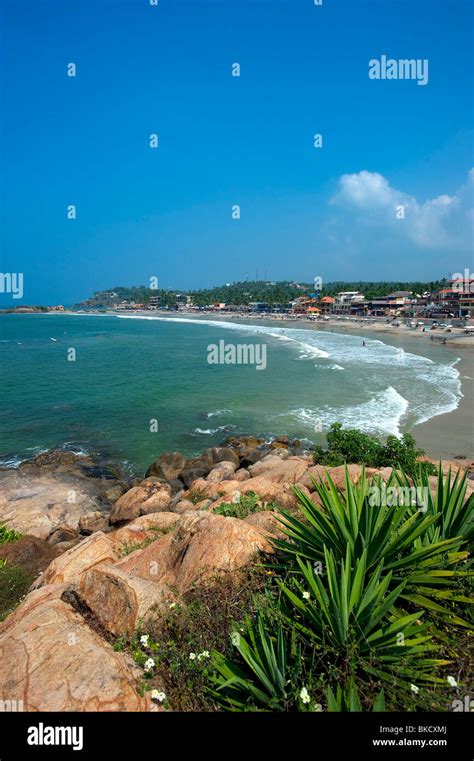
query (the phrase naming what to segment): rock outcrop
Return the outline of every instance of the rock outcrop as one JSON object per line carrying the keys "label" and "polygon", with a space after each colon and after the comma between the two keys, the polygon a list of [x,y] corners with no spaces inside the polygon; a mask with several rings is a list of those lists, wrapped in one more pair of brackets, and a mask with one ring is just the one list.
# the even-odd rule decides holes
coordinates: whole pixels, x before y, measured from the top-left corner
{"label": "rock outcrop", "polygon": [[[0,625],[0,700],[22,700],[26,711],[149,711],[151,702],[137,692],[136,681],[142,674],[124,652],[115,652],[110,643],[116,636],[132,636],[144,623],[159,617],[193,588],[211,584],[219,577],[238,574],[260,557],[274,553],[273,539],[284,536],[277,508],[298,509],[294,486],[315,501],[314,480],[326,482],[329,474],[337,489],[345,490],[346,468],[314,465],[312,459],[301,451],[300,442],[290,442],[283,436],[270,443],[251,437],[229,439],[226,446],[207,449],[201,456],[187,459],[177,452],[163,455],[148,469],[146,479],[136,479],[130,489],[117,480],[113,471],[101,469],[86,458],[79,461],[68,453],[45,455],[35,464],[0,474],[0,521],[28,536],[0,548],[0,559],[23,566],[36,581],[21,605]],[[349,478],[357,484],[363,471],[361,465],[348,465]],[[391,469],[365,470],[368,476],[390,477]],[[215,512],[223,503],[229,503],[220,512],[244,517],[226,517]],[[474,480],[468,480],[468,496],[474,489]],[[450,466],[443,462],[443,473]],[[429,479],[434,489],[436,479]]]}
{"label": "rock outcrop", "polygon": [[149,478],[141,482],[140,486],[133,487],[119,498],[112,509],[109,518],[110,523],[114,524],[134,519],[145,514],[168,510],[171,500],[171,488],[168,484],[164,484],[153,478]]}
{"label": "rock outcrop", "polygon": [[125,572],[118,567],[102,564],[87,571],[82,575],[78,590],[80,597],[93,613],[97,621],[108,631],[115,635],[131,635],[135,632],[142,621],[164,612],[169,606],[174,597],[167,587],[158,584],[132,575]]}
{"label": "rock outcrop", "polygon": [[99,513],[107,518],[111,505],[110,497],[113,490],[117,498],[127,488],[123,483],[112,479],[113,472],[106,468],[98,468],[91,459],[68,452],[52,452],[40,455],[30,462],[23,463],[19,468],[0,470],[0,521],[16,531],[50,541],[54,543],[69,540],[81,533],[81,522],[90,520],[91,513]]}
{"label": "rock outcrop", "polygon": [[144,711],[150,709],[150,701],[137,693],[135,685],[139,673],[129,658],[122,653],[116,653],[110,644],[90,628],[81,615],[61,599],[65,587],[60,585],[45,587],[28,595],[24,602],[0,627],[0,700],[22,700],[24,711]]}
{"label": "rock outcrop", "polygon": [[184,514],[180,519],[175,530],[142,550],[138,550],[116,564],[116,566],[130,575],[172,587],[183,593],[196,583],[202,583],[219,574],[238,570],[246,566],[261,552],[271,553],[273,549],[264,532],[241,520],[199,512]]}
{"label": "rock outcrop", "polygon": [[38,588],[45,585],[71,583],[77,581],[84,572],[101,563],[114,562],[116,558],[112,542],[101,532],[97,532],[84,540],[52,561],[44,572],[35,583],[34,587]]}

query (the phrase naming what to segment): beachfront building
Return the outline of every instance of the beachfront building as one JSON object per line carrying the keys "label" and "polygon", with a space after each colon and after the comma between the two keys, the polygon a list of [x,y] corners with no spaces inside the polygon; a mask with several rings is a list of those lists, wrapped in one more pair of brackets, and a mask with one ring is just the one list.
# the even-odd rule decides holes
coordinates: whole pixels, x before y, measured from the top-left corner
{"label": "beachfront building", "polygon": [[329,314],[333,310],[333,306],[335,302],[334,298],[330,296],[323,296],[319,301],[320,310],[324,314]]}
{"label": "beachfront building", "polygon": [[432,294],[432,300],[435,312],[441,314],[454,317],[474,317],[474,279],[467,280],[450,280],[448,287]]}
{"label": "beachfront building", "polygon": [[355,314],[364,313],[364,294],[358,291],[346,291],[344,292],[340,292],[336,294],[332,310],[335,314]]}
{"label": "beachfront building", "polygon": [[319,312],[320,311],[317,307],[318,301],[316,298],[306,297],[308,296],[303,296],[295,299],[290,303],[291,308],[291,312],[296,315],[305,315],[309,313],[311,309],[315,309]]}
{"label": "beachfront building", "polygon": [[161,307],[161,298],[156,294],[154,294],[150,296],[150,297],[148,305],[148,308],[152,310],[156,310],[160,305]]}
{"label": "beachfront building", "polygon": [[369,302],[367,304],[368,309],[373,316],[395,316],[400,314],[402,310],[403,310],[412,303],[412,293],[407,291],[397,291],[382,297],[373,299]]}
{"label": "beachfront building", "polygon": [[474,290],[473,292],[461,294],[459,307],[460,305],[461,316],[466,317],[470,319],[474,319]]}
{"label": "beachfront building", "polygon": [[258,313],[264,313],[272,311],[272,305],[268,302],[261,301],[263,302],[250,302],[249,306],[251,312]]}
{"label": "beachfront building", "polygon": [[245,305],[229,304],[226,303],[221,311],[234,313],[241,312],[248,312],[249,308]]}
{"label": "beachfront building", "polygon": [[177,311],[186,309],[192,307],[192,297],[188,295],[177,293],[176,296],[176,307]]}

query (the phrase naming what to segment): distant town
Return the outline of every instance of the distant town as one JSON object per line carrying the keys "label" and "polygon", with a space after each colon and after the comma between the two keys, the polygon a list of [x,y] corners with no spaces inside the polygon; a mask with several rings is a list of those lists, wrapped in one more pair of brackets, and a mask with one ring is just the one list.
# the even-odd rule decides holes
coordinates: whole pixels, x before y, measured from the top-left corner
{"label": "distant town", "polygon": [[[407,284],[407,289],[389,290],[390,283],[359,283],[357,288],[336,290],[341,284],[331,283],[318,290],[314,285],[283,281],[279,283],[260,281],[232,283],[210,290],[183,292],[147,288],[143,286],[131,288],[118,287],[109,291],[96,292],[91,298],[70,307],[75,311],[127,311],[206,312],[300,316],[317,319],[333,315],[358,317],[453,318],[469,320],[474,317],[474,277],[464,275],[428,284],[421,283]],[[21,306],[3,311],[17,312],[56,311],[70,311],[62,305],[48,306]]]}

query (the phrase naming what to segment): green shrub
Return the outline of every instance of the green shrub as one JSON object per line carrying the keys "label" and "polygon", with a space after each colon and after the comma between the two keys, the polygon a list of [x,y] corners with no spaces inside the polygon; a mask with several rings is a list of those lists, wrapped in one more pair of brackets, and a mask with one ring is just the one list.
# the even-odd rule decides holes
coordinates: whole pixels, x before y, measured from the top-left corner
{"label": "green shrub", "polygon": [[364,464],[368,467],[378,468],[385,467],[390,467],[402,469],[409,475],[413,475],[418,466],[423,467],[427,473],[435,473],[436,469],[430,462],[418,463],[418,459],[424,455],[424,451],[416,446],[415,440],[411,434],[405,433],[400,440],[395,436],[391,435],[387,437],[385,444],[381,442],[376,438],[356,429],[344,429],[340,423],[333,423],[327,435],[327,450],[318,445],[314,447],[313,454],[315,463],[332,467],[352,463]]}
{"label": "green shrub", "polygon": [[[246,615],[253,615],[257,609],[265,610],[270,601],[264,590],[271,587],[274,577],[260,567],[243,570],[239,573],[217,577],[208,584],[191,589],[172,605],[167,613],[147,622],[142,633],[150,635],[150,640],[157,643],[152,655],[156,662],[156,673],[160,688],[165,692],[174,711],[217,711],[220,706],[208,689],[210,681],[211,660],[206,654],[218,651],[228,658],[232,655],[230,635],[233,630],[243,628]],[[122,649],[129,649],[130,644],[122,639],[115,644]]]}
{"label": "green shrub", "polygon": [[[462,617],[472,597],[472,567],[468,550],[473,530],[473,499],[466,500],[466,476],[444,477],[439,469],[437,487],[431,489],[421,508],[410,500],[393,505],[385,498],[382,486],[406,487],[410,483],[406,474],[393,472],[386,485],[378,478],[369,483],[364,472],[356,485],[351,482],[347,471],[344,491],[337,489],[327,473],[326,482],[314,483],[318,498],[317,505],[303,492],[295,488],[303,520],[287,512],[281,514],[286,540],[273,540],[280,557],[272,569],[277,583],[267,591],[265,613],[259,611],[235,632],[234,651],[219,649],[213,655],[214,672],[210,674],[210,693],[225,710],[293,711],[312,710],[346,711],[385,710],[385,699],[392,710],[450,710],[453,673],[464,681],[457,689],[469,688],[468,644],[474,627]],[[417,466],[415,484],[430,487],[425,469]],[[377,501],[369,501],[375,485]]]}
{"label": "green shrub", "polygon": [[204,490],[199,489],[195,488],[197,489],[191,489],[188,494],[187,499],[188,500],[192,502],[194,504],[196,504],[205,499],[206,499],[206,494]]}
{"label": "green shrub", "polygon": [[22,534],[6,527],[3,523],[0,523],[0,544],[8,543],[13,542],[21,538]]}
{"label": "green shrub", "polygon": [[[361,712],[362,708],[355,680],[351,679],[347,687],[338,684],[335,695],[330,685],[327,690],[328,712]],[[382,689],[373,703],[372,712],[385,712],[385,701],[384,692]]]}
{"label": "green shrub", "polygon": [[[346,471],[345,492],[338,491],[328,473],[327,480],[313,483],[323,510],[298,488],[294,489],[304,521],[287,512],[282,512],[282,525],[287,538],[273,541],[280,553],[283,564],[299,573],[298,558],[321,564],[325,562],[325,551],[330,549],[338,563],[345,559],[348,544],[356,562],[367,550],[367,568],[373,572],[382,559],[385,572],[391,572],[391,588],[404,581],[405,585],[402,597],[418,607],[428,608],[439,614],[448,616],[451,622],[460,625],[467,624],[452,609],[445,606],[446,602],[458,600],[456,582],[465,572],[452,567],[466,559],[469,553],[463,547],[468,537],[448,535],[445,539],[437,527],[442,525],[443,515],[452,514],[451,505],[456,503],[460,515],[465,515],[461,508],[463,491],[453,485],[454,492],[446,492],[446,501],[441,497],[435,502],[431,499],[431,508],[423,512],[417,505],[405,504],[389,506],[385,497],[389,488],[407,485],[406,477],[393,474],[386,484],[378,477],[369,484],[364,471],[357,484],[352,483]],[[372,504],[370,488],[380,497],[379,505]],[[466,509],[472,519],[472,500]],[[467,518],[460,526],[468,526]]]}
{"label": "green shrub", "polygon": [[426,682],[437,680],[432,673],[434,666],[444,665],[445,661],[423,657],[435,648],[426,630],[428,625],[420,623],[421,614],[417,612],[408,615],[396,608],[404,588],[405,581],[390,590],[391,572],[383,573],[383,559],[372,572],[367,567],[367,549],[363,551],[359,559],[354,559],[348,543],[345,561],[336,562],[333,552],[325,549],[325,575],[314,570],[310,563],[297,558],[302,578],[291,577],[288,584],[281,583],[282,592],[289,604],[287,619],[289,626],[299,631],[310,647],[324,647],[334,660],[341,660],[347,664],[353,662],[350,670],[359,674],[366,673],[406,688],[411,680]]}
{"label": "green shrub", "polygon": [[9,564],[5,560],[0,560],[0,620],[2,620],[16,607],[27,592],[32,580],[29,574],[20,566]]}
{"label": "green shrub", "polygon": [[235,630],[232,635],[232,642],[241,657],[240,665],[216,652],[213,653],[213,663],[217,673],[211,676],[214,686],[210,693],[228,710],[235,711],[274,710],[286,711],[298,701],[298,689],[302,689],[299,678],[302,667],[301,653],[297,645],[292,648],[286,633],[281,625],[277,627],[275,637],[273,624],[263,613],[258,613],[253,622],[249,617],[245,622],[245,635]]}
{"label": "green shrub", "polygon": [[214,509],[213,513],[229,517],[244,519],[249,515],[260,511],[276,509],[279,506],[275,503],[271,503],[259,504],[260,496],[252,491],[241,495],[238,502],[234,503],[222,503]]}
{"label": "green shrub", "polygon": [[[433,541],[450,539],[461,536],[470,549],[474,540],[474,495],[472,494],[466,499],[468,473],[458,470],[454,478],[450,469],[444,478],[441,464],[440,462],[437,475],[437,486],[435,491],[431,490],[428,475],[422,467],[417,468],[412,476],[413,486],[417,489],[421,489],[427,496],[426,511],[428,515],[439,515],[440,519],[430,530],[430,540]],[[409,481],[403,472],[394,474],[401,486],[409,486]]]}

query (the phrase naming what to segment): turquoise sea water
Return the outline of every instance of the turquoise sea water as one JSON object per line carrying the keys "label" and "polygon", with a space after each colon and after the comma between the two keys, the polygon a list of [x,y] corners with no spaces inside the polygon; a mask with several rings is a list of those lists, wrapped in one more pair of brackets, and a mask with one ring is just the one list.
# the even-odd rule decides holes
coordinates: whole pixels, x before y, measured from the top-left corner
{"label": "turquoise sea water", "polygon": [[[149,317],[43,314],[0,316],[1,405],[0,410],[0,462],[12,466],[42,450],[61,447],[94,452],[115,462],[125,462],[138,474],[163,451],[178,450],[190,455],[221,442],[227,435],[248,433],[269,436],[285,434],[314,441],[323,440],[317,430],[337,421],[382,435],[410,430],[415,424],[457,407],[460,394],[459,373],[439,347],[422,346],[423,357],[369,338],[357,336],[272,325],[238,325],[208,321]],[[254,365],[209,365],[207,347],[222,340],[234,344],[266,344],[267,369],[257,371]],[[76,362],[67,361],[70,348],[76,350]],[[150,420],[158,420],[158,432],[150,432]]]}

